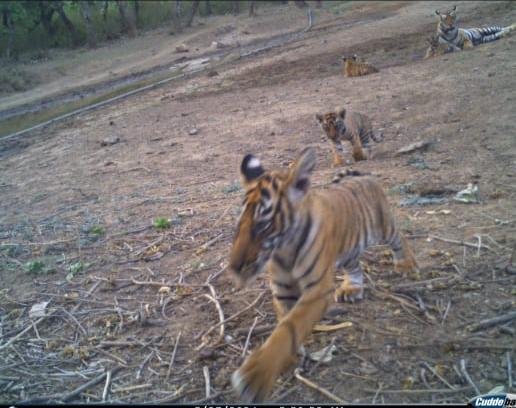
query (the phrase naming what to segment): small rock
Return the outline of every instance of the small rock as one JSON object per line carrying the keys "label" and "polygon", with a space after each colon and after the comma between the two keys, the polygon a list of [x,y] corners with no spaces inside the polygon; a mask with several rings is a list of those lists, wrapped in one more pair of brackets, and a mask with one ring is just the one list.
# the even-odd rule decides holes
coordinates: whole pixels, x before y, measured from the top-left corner
{"label": "small rock", "polygon": [[100,142],[101,146],[108,146],[116,144],[120,142],[120,138],[117,136],[111,136]]}
{"label": "small rock", "polygon": [[214,41],[211,43],[211,47],[217,49],[222,49],[227,47],[227,45],[221,42]]}
{"label": "small rock", "polygon": [[109,124],[110,126],[114,126],[115,124],[116,123],[112,120],[110,120]]}
{"label": "small rock", "polygon": [[488,75],[488,77],[492,77],[496,75],[495,74],[494,72],[489,72]]}
{"label": "small rock", "polygon": [[184,44],[181,44],[175,47],[177,48],[175,49],[177,53],[189,52],[189,51],[188,47]]}
{"label": "small rock", "polygon": [[189,135],[194,135],[198,134],[198,129],[194,128],[189,131]]}
{"label": "small rock", "polygon": [[207,76],[210,77],[218,76],[220,74],[217,71],[212,69],[207,72]]}

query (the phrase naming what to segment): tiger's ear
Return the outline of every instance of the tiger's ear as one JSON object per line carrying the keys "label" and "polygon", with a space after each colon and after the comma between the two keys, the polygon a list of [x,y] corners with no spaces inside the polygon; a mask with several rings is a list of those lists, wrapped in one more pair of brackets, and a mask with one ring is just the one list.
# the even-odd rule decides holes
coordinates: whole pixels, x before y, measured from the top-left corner
{"label": "tiger's ear", "polygon": [[457,6],[455,4],[452,10],[452,11],[456,11],[457,10]]}
{"label": "tiger's ear", "polygon": [[344,119],[346,114],[346,109],[342,107],[341,108],[337,108],[336,111],[337,116],[341,118],[342,119]]}
{"label": "tiger's ear", "polygon": [[440,16],[440,11],[439,10],[435,10],[435,14],[438,16]]}
{"label": "tiger's ear", "polygon": [[318,121],[318,122],[322,123],[323,121],[323,115],[318,113],[315,116]]}
{"label": "tiger's ear", "polygon": [[240,167],[241,179],[242,183],[244,187],[248,187],[251,183],[262,175],[263,175],[265,171],[259,159],[251,154],[247,154],[243,159]]}
{"label": "tiger's ear", "polygon": [[291,202],[294,203],[301,201],[308,191],[310,184],[309,178],[315,167],[316,161],[316,153],[315,149],[310,147],[304,149],[291,168],[288,183],[288,196]]}

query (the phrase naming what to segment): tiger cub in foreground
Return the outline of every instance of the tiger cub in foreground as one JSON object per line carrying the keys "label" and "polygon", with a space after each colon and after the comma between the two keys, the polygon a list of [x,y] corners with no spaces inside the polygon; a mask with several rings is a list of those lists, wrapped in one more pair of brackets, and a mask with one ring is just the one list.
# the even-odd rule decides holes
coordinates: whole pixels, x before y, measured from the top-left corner
{"label": "tiger cub in foreground", "polygon": [[[240,168],[243,185],[246,191],[243,207],[231,249],[229,268],[239,287],[247,286],[267,266],[278,324],[265,342],[249,356],[232,377],[232,383],[241,401],[260,401],[267,397],[279,375],[291,364],[295,362],[298,351],[316,323],[322,318],[331,302],[333,292],[338,301],[362,299],[363,290],[363,275],[359,262],[360,255],[367,247],[382,243],[390,245],[393,250],[396,270],[402,273],[418,269],[417,263],[406,239],[401,235],[391,212],[385,195],[379,184],[369,177],[350,176],[326,189],[310,189],[310,177],[316,163],[316,151],[312,148],[305,148],[290,169],[266,171],[257,157],[249,154],[244,157]],[[336,269],[346,269],[344,282],[335,292],[333,287]]]}
{"label": "tiger cub in foreground", "polygon": [[342,56],[342,59],[344,63],[344,76],[349,77],[353,77],[366,75],[379,72],[376,68],[368,63],[364,62],[359,62],[356,53],[351,57]]}
{"label": "tiger cub in foreground", "polygon": [[456,13],[457,7],[455,6],[450,10],[443,13],[438,10],[434,10],[437,17],[437,28],[436,32],[439,42],[452,47],[454,51],[459,51],[464,49],[471,48],[477,45],[497,40],[507,35],[516,28],[516,23],[506,27],[494,26],[464,29],[457,27],[457,18]]}
{"label": "tiger cub in foreground", "polygon": [[343,108],[338,108],[334,111],[332,111],[322,114],[316,114],[316,118],[320,124],[326,135],[331,143],[334,159],[334,165],[339,166],[343,164],[342,154],[343,150],[342,141],[350,141],[352,148],[352,156],[355,161],[367,160],[371,155],[370,141],[381,142],[383,139],[381,132],[373,132],[371,121],[367,116],[357,112],[348,112]]}

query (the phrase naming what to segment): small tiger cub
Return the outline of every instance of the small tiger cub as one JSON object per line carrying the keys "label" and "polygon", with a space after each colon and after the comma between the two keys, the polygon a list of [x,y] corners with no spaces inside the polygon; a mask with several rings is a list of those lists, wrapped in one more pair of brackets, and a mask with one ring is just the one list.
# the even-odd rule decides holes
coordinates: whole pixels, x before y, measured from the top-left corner
{"label": "small tiger cub", "polygon": [[[259,402],[268,397],[278,378],[291,364],[296,362],[298,352],[316,324],[320,321],[334,300],[338,302],[361,300],[364,288],[360,257],[367,248],[380,244],[390,245],[393,251],[394,269],[401,273],[419,270],[417,261],[407,240],[400,230],[382,187],[374,178],[365,176],[347,177],[327,188],[311,188],[311,178],[318,159],[314,148],[306,148],[300,154],[291,168],[266,170],[258,158],[250,153],[241,162],[240,173],[246,193],[230,252],[229,271],[239,287],[246,287],[263,272],[267,272],[278,323],[266,341],[256,348],[232,376],[231,381],[240,402]],[[335,291],[334,284],[337,271],[344,273],[344,281]]]}
{"label": "small tiger cub", "polygon": [[344,76],[349,77],[353,77],[366,75],[379,72],[379,70],[370,64],[365,62],[359,62],[356,54],[352,54],[354,55],[350,57],[343,56],[342,59],[344,63]]}
{"label": "small tiger cub", "polygon": [[370,139],[374,140],[375,142],[379,142],[383,140],[383,135],[379,132],[373,132],[371,120],[367,116],[357,112],[348,112],[343,108],[338,108],[332,111],[322,114],[316,114],[316,118],[320,124],[326,135],[331,143],[334,159],[334,166],[341,166],[343,163],[342,155],[343,151],[342,140],[349,141],[352,147],[352,156],[355,162],[371,158]]}

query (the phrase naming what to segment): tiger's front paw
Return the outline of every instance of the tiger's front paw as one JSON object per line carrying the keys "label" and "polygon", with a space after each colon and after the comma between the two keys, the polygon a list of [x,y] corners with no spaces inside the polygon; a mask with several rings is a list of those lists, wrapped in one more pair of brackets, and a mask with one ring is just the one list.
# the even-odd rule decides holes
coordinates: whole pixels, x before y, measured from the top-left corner
{"label": "tiger's front paw", "polygon": [[264,400],[269,394],[279,374],[277,368],[277,363],[280,357],[278,356],[275,358],[262,347],[252,353],[242,366],[233,374],[231,379],[233,387],[239,396],[239,401],[246,402],[259,402]]}

